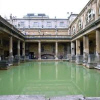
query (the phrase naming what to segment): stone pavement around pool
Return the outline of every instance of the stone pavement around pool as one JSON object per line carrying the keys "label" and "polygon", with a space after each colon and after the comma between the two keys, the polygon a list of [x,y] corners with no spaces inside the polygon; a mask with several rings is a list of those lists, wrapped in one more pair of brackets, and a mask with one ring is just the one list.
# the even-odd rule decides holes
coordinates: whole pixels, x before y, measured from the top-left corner
{"label": "stone pavement around pool", "polygon": [[45,96],[41,96],[35,95],[37,96],[33,95],[1,95],[0,98],[0,100],[100,100],[100,97],[85,97],[81,95],[74,95],[64,96],[54,97],[46,98]]}

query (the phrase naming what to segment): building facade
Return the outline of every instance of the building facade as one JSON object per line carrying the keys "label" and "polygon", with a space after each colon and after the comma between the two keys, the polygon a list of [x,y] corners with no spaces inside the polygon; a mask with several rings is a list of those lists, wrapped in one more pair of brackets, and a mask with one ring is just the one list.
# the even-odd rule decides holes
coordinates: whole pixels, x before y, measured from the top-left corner
{"label": "building facade", "polygon": [[52,19],[47,16],[48,15],[42,14],[28,14],[22,18],[10,17],[10,21],[9,19],[7,23],[2,17],[0,20],[1,25],[0,30],[0,39],[1,43],[0,50],[1,59],[5,59],[9,57],[14,57],[17,55],[18,59],[22,54],[22,56],[26,56],[30,59],[39,59],[37,60],[46,59],[56,59],[54,60],[64,59],[68,60],[72,62],[76,62],[78,64],[82,64],[88,67],[89,68],[95,68],[100,66],[100,0],[90,0],[87,4],[78,15],[74,14],[70,14],[72,15],[67,19],[58,19],[56,18]]}
{"label": "building facade", "polygon": [[[70,43],[63,39],[65,37],[69,38],[68,30],[69,24],[70,24],[72,20],[74,20],[77,15],[73,14],[68,18],[70,19],[58,19],[56,18],[52,19],[47,16],[48,15],[42,14],[28,14],[22,18],[16,18],[11,16],[11,19],[7,21],[9,21],[12,24],[18,29],[28,38],[30,38],[30,40],[28,39],[26,43],[26,55],[29,56],[30,59],[54,59],[67,58],[67,54],[70,54]],[[57,46],[57,51],[56,49]],[[40,50],[38,49],[40,48]],[[40,47],[39,46],[40,44]]]}

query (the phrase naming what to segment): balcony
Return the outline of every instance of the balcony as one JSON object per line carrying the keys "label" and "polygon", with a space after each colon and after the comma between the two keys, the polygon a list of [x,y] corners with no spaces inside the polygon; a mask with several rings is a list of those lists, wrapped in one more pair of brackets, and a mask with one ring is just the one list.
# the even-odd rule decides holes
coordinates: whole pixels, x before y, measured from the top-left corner
{"label": "balcony", "polygon": [[25,39],[56,39],[54,40],[58,39],[67,40],[71,40],[71,35],[25,35]]}

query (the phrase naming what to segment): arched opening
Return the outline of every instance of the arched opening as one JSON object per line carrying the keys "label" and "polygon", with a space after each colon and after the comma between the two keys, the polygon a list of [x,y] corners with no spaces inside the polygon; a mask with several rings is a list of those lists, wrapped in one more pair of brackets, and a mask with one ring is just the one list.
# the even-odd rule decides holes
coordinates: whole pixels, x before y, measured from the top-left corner
{"label": "arched opening", "polygon": [[93,9],[89,9],[87,12],[86,17],[86,24],[94,20],[95,16],[95,13]]}

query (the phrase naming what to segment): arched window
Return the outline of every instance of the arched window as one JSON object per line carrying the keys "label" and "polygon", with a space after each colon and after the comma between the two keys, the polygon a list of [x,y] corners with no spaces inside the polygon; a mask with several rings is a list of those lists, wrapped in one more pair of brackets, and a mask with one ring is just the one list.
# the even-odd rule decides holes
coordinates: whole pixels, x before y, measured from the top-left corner
{"label": "arched window", "polygon": [[82,21],[81,18],[78,22],[78,30],[82,29]]}
{"label": "arched window", "polygon": [[73,26],[72,31],[73,34],[77,33],[75,32],[76,30],[75,31],[75,26]]}
{"label": "arched window", "polygon": [[89,9],[86,16],[86,22],[88,23],[94,19],[95,15],[94,10],[93,9]]}

